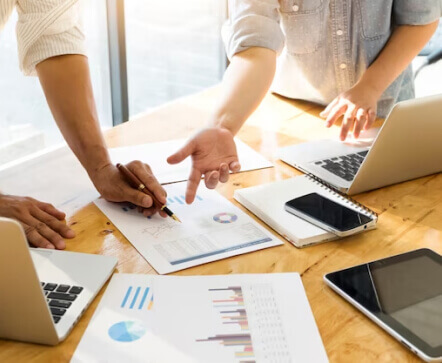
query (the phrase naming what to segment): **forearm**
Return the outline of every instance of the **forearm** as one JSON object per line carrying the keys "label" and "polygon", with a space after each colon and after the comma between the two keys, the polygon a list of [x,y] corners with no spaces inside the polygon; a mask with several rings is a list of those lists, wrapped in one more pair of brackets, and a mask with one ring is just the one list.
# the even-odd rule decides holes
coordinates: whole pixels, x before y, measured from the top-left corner
{"label": "forearm", "polygon": [[88,61],[86,57],[79,55],[66,55],[47,59],[37,65],[36,69],[48,103],[55,120],[65,139],[77,157],[90,175],[101,168],[110,163],[108,152],[103,138],[98,120],[89,71]]}
{"label": "forearm", "polygon": [[220,101],[214,112],[210,121],[210,125],[227,128],[234,134],[238,132],[242,125],[250,115],[258,106],[268,91],[274,77],[276,66],[276,53],[271,50],[263,48],[251,48],[234,56],[225,74],[222,87],[223,91]]}
{"label": "forearm", "polygon": [[366,71],[358,83],[368,87],[380,97],[385,90],[407,67],[430,39],[437,27],[438,21],[422,26],[410,25],[406,25],[400,26],[395,29],[386,45],[377,58]]}

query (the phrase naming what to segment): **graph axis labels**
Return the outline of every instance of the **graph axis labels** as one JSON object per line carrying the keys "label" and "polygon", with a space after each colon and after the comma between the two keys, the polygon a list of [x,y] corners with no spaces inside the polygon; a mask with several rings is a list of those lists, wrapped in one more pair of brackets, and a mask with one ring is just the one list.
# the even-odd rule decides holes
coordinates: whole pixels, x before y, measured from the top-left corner
{"label": "graph axis labels", "polygon": [[233,223],[237,221],[238,217],[236,214],[232,213],[223,212],[214,215],[213,218],[214,221],[223,224],[228,224]]}

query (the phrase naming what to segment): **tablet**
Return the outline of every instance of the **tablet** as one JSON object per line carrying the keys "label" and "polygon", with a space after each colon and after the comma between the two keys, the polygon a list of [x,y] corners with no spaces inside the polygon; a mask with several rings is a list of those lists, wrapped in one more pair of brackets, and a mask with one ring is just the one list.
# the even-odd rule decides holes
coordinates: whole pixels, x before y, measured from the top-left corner
{"label": "tablet", "polygon": [[442,361],[442,257],[430,249],[421,249],[327,274],[324,278],[325,282],[335,291],[413,352],[426,361]]}

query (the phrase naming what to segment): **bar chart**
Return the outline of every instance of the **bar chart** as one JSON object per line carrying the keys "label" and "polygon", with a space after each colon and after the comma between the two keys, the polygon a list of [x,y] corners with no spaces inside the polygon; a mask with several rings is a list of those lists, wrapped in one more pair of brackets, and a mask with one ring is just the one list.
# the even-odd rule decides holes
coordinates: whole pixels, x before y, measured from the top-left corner
{"label": "bar chart", "polygon": [[[168,206],[173,205],[187,205],[184,195],[173,195],[167,197],[167,204]],[[121,209],[125,212],[135,211],[137,208],[137,206],[131,203],[124,203],[121,205]],[[196,195],[194,203],[198,203],[196,202],[201,201],[204,199],[200,196]]]}
{"label": "bar chart", "polygon": [[218,313],[223,326],[229,327],[234,326],[239,327],[235,333],[230,329],[225,329],[229,332],[221,332],[203,339],[197,339],[196,342],[217,342],[227,349],[235,348],[234,357],[238,363],[250,363],[258,361],[291,362],[290,350],[288,344],[281,317],[272,285],[267,283],[257,283],[240,286],[232,286],[208,289],[211,294],[213,307]]}
{"label": "bar chart", "polygon": [[[185,205],[187,204],[184,195],[173,195],[167,197],[167,205],[177,204],[181,205]],[[194,203],[198,202],[203,200],[202,196],[196,195]]]}
{"label": "bar chart", "polygon": [[238,347],[238,349],[235,353],[235,357],[239,359],[239,362],[255,362],[252,340],[249,330],[249,328],[247,312],[244,306],[244,299],[242,289],[240,286],[234,286],[230,287],[209,289],[213,297],[213,308],[219,310],[220,317],[224,325],[238,325],[242,333],[236,334],[219,334],[203,339],[198,339],[197,342],[218,342],[226,347]]}
{"label": "bar chart", "polygon": [[153,292],[151,287],[143,287],[139,286],[135,287],[133,286],[129,286],[126,291],[122,299],[120,306],[122,309],[137,310],[142,310],[144,309],[149,310],[153,310],[154,297]]}

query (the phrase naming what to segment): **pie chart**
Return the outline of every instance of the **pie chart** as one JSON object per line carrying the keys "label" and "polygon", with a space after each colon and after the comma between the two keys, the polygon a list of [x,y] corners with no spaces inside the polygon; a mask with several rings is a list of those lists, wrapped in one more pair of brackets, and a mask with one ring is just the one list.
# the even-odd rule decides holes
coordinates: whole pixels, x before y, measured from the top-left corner
{"label": "pie chart", "polygon": [[121,321],[111,326],[108,331],[109,336],[114,340],[120,342],[132,342],[137,340],[141,338],[146,332],[146,327],[142,323],[135,321]]}
{"label": "pie chart", "polygon": [[213,220],[216,222],[223,224],[227,224],[235,222],[238,218],[238,216],[232,213],[231,213],[221,212],[223,213],[219,213],[213,216]]}

